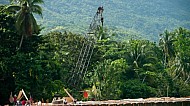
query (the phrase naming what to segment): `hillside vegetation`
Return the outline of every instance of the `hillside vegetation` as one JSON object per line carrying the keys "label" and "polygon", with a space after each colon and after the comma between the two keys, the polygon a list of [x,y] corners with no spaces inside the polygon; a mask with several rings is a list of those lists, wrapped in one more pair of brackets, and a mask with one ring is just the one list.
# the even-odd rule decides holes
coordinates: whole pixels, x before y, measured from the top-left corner
{"label": "hillside vegetation", "polygon": [[69,31],[77,33],[84,33],[86,32],[91,21],[98,7],[102,5],[104,8],[105,27],[108,28],[110,33],[116,33],[115,40],[127,39],[132,37],[137,38],[145,38],[151,40],[157,41],[159,36],[165,29],[172,30],[179,27],[190,28],[190,0],[160,0],[156,1],[148,0],[111,0],[107,1],[103,0],[45,0],[42,5],[43,9],[43,19],[37,17],[38,22],[44,26],[43,32],[52,31]]}
{"label": "hillside vegetation", "polygon": [[117,33],[116,39],[120,40],[124,38],[128,39],[127,35],[134,35],[144,37],[155,41],[158,40],[158,36],[166,29],[171,30],[180,27],[190,28],[190,0],[184,0],[183,1],[177,0],[160,0],[156,1],[148,0],[111,0],[107,1],[97,0],[58,0],[54,1],[50,0],[46,0],[43,6],[44,12],[43,11],[44,18],[38,21],[46,27],[44,31],[50,30],[54,31],[55,30],[66,30],[71,31],[77,33],[84,33],[86,32],[91,21],[96,11],[98,6],[103,5],[105,10],[104,13],[105,22],[105,26],[109,29],[110,33]]}

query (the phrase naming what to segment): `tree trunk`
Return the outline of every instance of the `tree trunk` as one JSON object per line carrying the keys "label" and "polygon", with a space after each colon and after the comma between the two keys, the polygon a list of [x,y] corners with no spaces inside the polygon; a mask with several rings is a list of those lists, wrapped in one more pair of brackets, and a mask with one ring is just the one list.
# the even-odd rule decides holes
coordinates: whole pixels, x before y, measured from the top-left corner
{"label": "tree trunk", "polygon": [[21,39],[18,50],[20,50],[21,49],[24,37],[24,35],[22,35]]}

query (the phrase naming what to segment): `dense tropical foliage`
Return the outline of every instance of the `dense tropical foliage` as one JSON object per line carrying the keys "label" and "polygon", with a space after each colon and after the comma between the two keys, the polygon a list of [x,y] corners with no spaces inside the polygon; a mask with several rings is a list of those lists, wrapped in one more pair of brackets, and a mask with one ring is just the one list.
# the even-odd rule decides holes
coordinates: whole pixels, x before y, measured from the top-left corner
{"label": "dense tropical foliage", "polygon": [[[31,6],[29,0],[22,0],[25,2],[21,2],[17,5],[22,7],[17,11],[5,11],[17,6],[1,6],[0,9],[0,77],[0,104],[7,104],[11,91],[14,94],[18,94],[19,90],[24,89],[28,97],[31,94],[35,101],[39,100],[50,101],[50,103],[55,94],[59,94],[62,96],[67,96],[63,89],[65,88],[76,98],[80,100],[85,100],[79,91],[88,90],[90,94],[89,99],[101,100],[112,99],[137,98],[159,97],[166,96],[172,96],[176,97],[189,96],[190,84],[190,30],[182,28],[179,28],[173,31],[167,31],[167,30],[160,35],[160,41],[154,42],[148,40],[130,39],[126,41],[115,41],[110,38],[113,37],[105,32],[102,33],[104,37],[96,43],[89,67],[83,79],[79,81],[77,86],[73,86],[69,81],[76,81],[79,79],[71,79],[72,71],[75,66],[80,50],[82,47],[82,43],[85,39],[83,35],[80,35],[69,32],[50,32],[44,35],[40,35],[35,28],[39,28],[33,16],[32,12],[36,12],[41,15],[41,10],[39,6],[35,9],[30,8],[30,16],[26,18],[18,16],[26,2],[27,6]],[[22,41],[22,48],[18,50],[20,46],[20,39],[28,35],[33,35]],[[34,4],[43,2],[40,0],[33,0]],[[31,18],[31,20],[23,20]],[[22,22],[18,22],[20,18]],[[26,24],[21,24],[23,21]]]}

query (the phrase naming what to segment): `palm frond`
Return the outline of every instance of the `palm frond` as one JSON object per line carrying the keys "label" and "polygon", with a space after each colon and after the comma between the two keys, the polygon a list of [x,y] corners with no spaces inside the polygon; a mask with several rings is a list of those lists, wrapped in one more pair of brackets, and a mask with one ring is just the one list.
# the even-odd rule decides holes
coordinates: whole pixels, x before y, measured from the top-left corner
{"label": "palm frond", "polygon": [[22,8],[18,5],[10,5],[6,7],[5,10],[11,12],[15,12],[20,10]]}
{"label": "palm frond", "polygon": [[32,12],[37,14],[41,16],[42,18],[42,8],[38,5],[33,5],[31,8],[31,10]]}
{"label": "palm frond", "polygon": [[33,31],[32,29],[33,33],[37,34],[38,32],[39,34],[39,26],[38,26],[36,21],[33,15],[31,13],[30,18],[32,23],[32,27]]}
{"label": "palm frond", "polygon": [[[41,4],[45,2],[43,0],[31,0],[32,1],[32,4]],[[30,1],[30,0],[29,0]]]}
{"label": "palm frond", "polygon": [[22,25],[20,24],[23,24],[24,20],[25,20],[25,16],[22,11],[19,11],[16,16],[16,23],[15,24],[16,28],[19,32],[19,33],[23,32],[20,30]]}
{"label": "palm frond", "polygon": [[21,4],[27,0],[9,0],[11,4]]}

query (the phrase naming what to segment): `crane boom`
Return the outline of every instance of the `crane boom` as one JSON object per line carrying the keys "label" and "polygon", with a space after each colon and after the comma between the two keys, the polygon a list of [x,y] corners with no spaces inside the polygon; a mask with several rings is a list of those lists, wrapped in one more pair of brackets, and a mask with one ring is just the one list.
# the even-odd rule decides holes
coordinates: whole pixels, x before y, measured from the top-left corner
{"label": "crane boom", "polygon": [[90,63],[91,58],[94,50],[94,46],[97,40],[102,38],[100,37],[98,37],[98,33],[99,33],[101,28],[103,28],[103,11],[104,11],[103,7],[98,7],[98,9],[89,27],[88,31],[85,35],[85,40],[82,45],[82,47],[79,54],[75,67],[72,72],[72,76],[70,77],[69,82],[70,83],[75,86],[77,86],[78,83],[83,79],[86,72]]}

